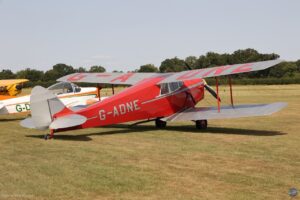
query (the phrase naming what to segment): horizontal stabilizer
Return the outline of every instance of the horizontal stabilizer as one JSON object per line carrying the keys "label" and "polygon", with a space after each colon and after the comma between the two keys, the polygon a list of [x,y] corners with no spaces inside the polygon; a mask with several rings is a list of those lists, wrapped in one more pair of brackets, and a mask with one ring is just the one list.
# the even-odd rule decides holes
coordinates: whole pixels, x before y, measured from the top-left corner
{"label": "horizontal stabilizer", "polygon": [[71,114],[69,115],[65,115],[67,116],[60,117],[54,120],[50,125],[50,129],[60,129],[72,127],[80,125],[86,122],[87,118],[81,115],[75,114]]}
{"label": "horizontal stabilizer", "polygon": [[27,118],[21,121],[20,124],[22,127],[33,129],[36,129],[36,125],[35,127],[34,122],[32,118],[30,117],[28,118]]}
{"label": "horizontal stabilizer", "polygon": [[163,118],[162,120],[167,121],[187,121],[215,119],[224,119],[235,118],[248,117],[259,116],[270,115],[278,111],[287,106],[287,103],[281,102],[279,102],[275,103],[267,104],[237,105],[233,107],[231,106],[222,106],[219,114],[218,109],[217,107],[209,107],[191,108],[179,113],[175,113],[175,114],[168,117]]}
{"label": "horizontal stabilizer", "polygon": [[78,106],[69,107],[70,110],[74,112],[76,112],[77,111],[85,108],[89,106],[87,105],[76,105]]}

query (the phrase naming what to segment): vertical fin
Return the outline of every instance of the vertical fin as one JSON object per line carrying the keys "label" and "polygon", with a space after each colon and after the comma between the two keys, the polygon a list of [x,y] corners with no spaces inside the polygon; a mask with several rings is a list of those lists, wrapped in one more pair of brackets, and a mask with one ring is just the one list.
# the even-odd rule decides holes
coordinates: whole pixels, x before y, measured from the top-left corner
{"label": "vertical fin", "polygon": [[34,126],[38,129],[48,129],[49,126],[53,120],[53,116],[57,113],[65,109],[65,105],[57,98],[58,97],[48,90],[40,86],[35,86],[37,87],[34,87],[31,93],[30,99],[31,113],[32,119]]}

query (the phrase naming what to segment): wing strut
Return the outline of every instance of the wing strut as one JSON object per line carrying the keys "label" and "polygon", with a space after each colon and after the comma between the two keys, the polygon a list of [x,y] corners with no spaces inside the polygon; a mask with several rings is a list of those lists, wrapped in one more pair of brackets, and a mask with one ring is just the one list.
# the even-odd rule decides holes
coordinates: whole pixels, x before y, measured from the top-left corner
{"label": "wing strut", "polygon": [[217,97],[218,111],[220,114],[220,103],[219,90],[218,78],[216,77],[215,76],[216,84]]}
{"label": "wing strut", "polygon": [[[218,77],[215,77],[216,83],[216,87],[217,99],[218,111],[220,114],[220,101],[219,90],[219,86]],[[232,82],[231,76],[228,76],[228,81],[230,89],[230,96],[231,104],[232,108],[234,108],[233,97]]]}
{"label": "wing strut", "polygon": [[114,85],[112,83],[112,94],[114,95],[115,94]]}
{"label": "wing strut", "polygon": [[97,94],[100,102],[101,98],[101,90],[102,88],[100,84],[97,84]]}
{"label": "wing strut", "polygon": [[233,95],[232,86],[232,82],[230,74],[228,77],[228,80],[230,88],[230,95],[232,108],[234,108],[233,99]]}

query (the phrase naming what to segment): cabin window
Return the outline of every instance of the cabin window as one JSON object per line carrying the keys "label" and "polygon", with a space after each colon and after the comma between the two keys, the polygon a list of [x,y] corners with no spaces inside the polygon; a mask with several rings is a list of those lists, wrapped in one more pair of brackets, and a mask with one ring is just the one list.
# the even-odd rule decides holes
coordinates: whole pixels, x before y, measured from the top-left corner
{"label": "cabin window", "polygon": [[160,95],[162,95],[170,93],[175,91],[182,87],[183,83],[181,82],[172,82],[170,83],[165,83],[161,84],[161,90]]}
{"label": "cabin window", "polygon": [[71,83],[65,82],[61,82],[56,84],[55,84],[49,87],[48,90],[52,91],[54,94],[58,95],[68,93],[72,93],[74,92],[74,88],[77,87],[76,85]]}
{"label": "cabin window", "polygon": [[161,83],[161,95],[168,94],[169,92],[169,88],[167,83],[163,83],[162,85]]}

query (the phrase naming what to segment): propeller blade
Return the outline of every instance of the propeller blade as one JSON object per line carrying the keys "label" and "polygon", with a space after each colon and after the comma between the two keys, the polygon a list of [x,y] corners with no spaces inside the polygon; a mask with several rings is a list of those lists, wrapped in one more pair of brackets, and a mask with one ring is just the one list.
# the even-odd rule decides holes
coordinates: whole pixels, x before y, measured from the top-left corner
{"label": "propeller blade", "polygon": [[[218,96],[216,92],[207,84],[205,80],[203,80],[204,82],[204,86],[205,88],[210,94],[221,102],[220,96],[218,99]],[[192,67],[186,62],[184,62],[186,67],[188,70],[192,70]]]}
{"label": "propeller blade", "polygon": [[205,88],[210,94],[221,102],[220,96],[218,99],[218,96],[216,92],[205,82],[204,86]]}
{"label": "propeller blade", "polygon": [[192,70],[191,66],[186,62],[184,62],[186,67],[188,70]]}

